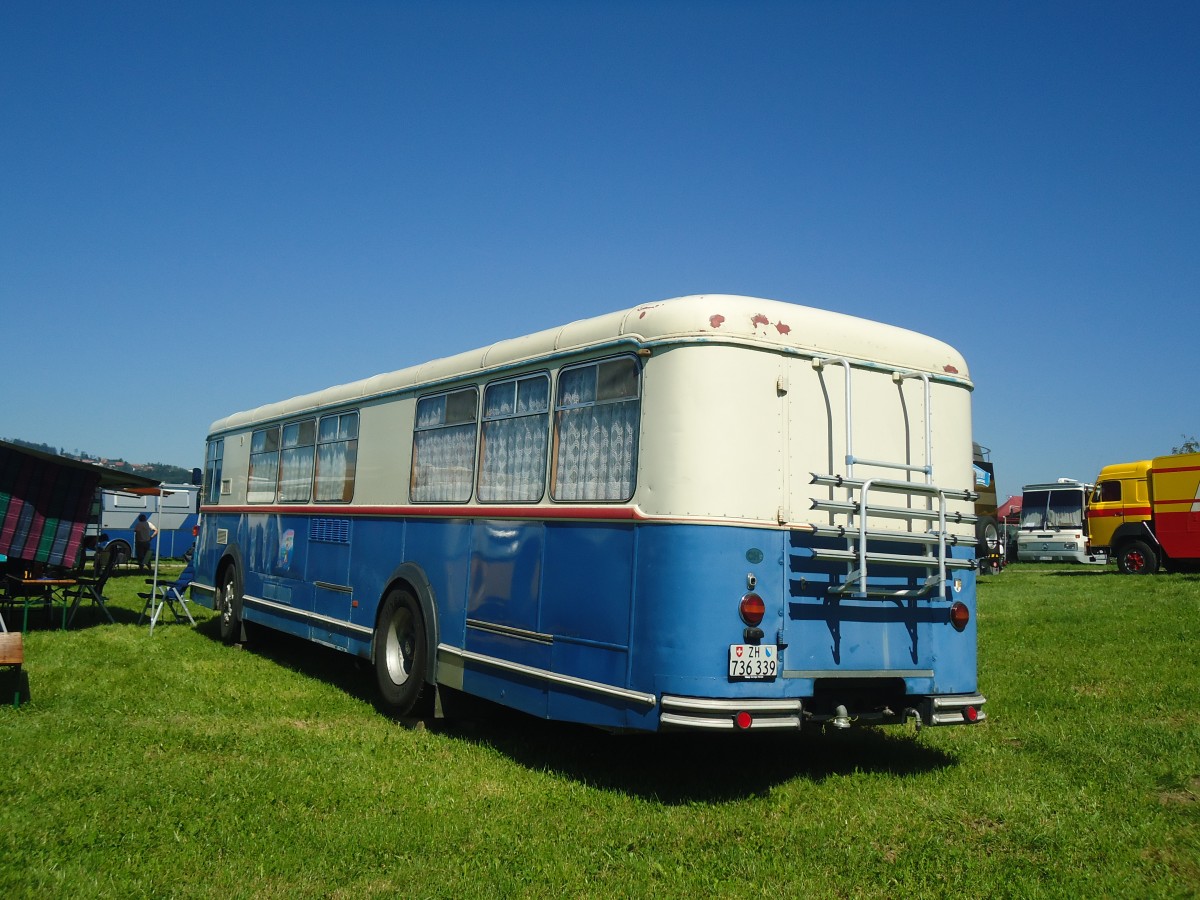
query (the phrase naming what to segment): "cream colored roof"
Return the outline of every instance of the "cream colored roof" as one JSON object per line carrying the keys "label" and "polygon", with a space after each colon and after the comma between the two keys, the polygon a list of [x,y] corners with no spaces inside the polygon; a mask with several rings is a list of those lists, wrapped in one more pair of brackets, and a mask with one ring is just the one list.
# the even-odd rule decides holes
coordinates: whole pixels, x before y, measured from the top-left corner
{"label": "cream colored roof", "polygon": [[690,340],[745,344],[804,355],[843,356],[856,361],[925,372],[970,384],[964,357],[946,343],[912,331],[848,315],[778,301],[734,295],[712,294],[674,298],[575,322],[522,337],[499,341],[486,347],[237,413],[212,423],[210,434],[260,421],[292,416],[331,405],[346,404],[492,369],[530,362],[619,340],[648,344]]}

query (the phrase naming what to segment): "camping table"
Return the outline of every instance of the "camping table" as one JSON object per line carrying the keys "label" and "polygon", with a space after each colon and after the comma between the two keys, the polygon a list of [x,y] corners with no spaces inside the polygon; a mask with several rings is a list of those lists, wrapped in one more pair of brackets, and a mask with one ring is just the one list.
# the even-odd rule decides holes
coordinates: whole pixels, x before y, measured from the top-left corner
{"label": "camping table", "polygon": [[24,599],[24,607],[21,631],[27,631],[28,613],[31,599],[42,597],[48,607],[52,609],[56,599],[60,601],[63,607],[62,628],[66,628],[67,599],[65,595],[66,589],[77,584],[77,580],[64,578],[24,578],[8,575],[10,586],[10,597]]}

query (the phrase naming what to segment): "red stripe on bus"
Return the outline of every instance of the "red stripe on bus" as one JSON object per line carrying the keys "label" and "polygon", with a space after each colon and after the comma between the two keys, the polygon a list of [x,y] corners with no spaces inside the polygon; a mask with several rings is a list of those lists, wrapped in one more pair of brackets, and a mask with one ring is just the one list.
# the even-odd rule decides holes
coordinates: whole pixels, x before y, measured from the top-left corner
{"label": "red stripe on bus", "polygon": [[330,506],[326,507],[273,505],[233,506],[206,506],[201,507],[201,513],[304,515],[323,516],[375,516],[454,519],[483,518],[614,520],[642,520],[648,518],[632,507],[489,507],[448,505],[444,506]]}

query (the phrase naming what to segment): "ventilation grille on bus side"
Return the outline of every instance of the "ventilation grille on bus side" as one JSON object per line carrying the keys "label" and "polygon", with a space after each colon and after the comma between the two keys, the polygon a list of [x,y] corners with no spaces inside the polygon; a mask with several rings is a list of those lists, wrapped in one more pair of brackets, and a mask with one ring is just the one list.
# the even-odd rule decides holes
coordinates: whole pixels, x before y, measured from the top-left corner
{"label": "ventilation grille on bus side", "polygon": [[349,520],[325,519],[319,518],[312,520],[310,536],[312,541],[331,543],[349,543]]}

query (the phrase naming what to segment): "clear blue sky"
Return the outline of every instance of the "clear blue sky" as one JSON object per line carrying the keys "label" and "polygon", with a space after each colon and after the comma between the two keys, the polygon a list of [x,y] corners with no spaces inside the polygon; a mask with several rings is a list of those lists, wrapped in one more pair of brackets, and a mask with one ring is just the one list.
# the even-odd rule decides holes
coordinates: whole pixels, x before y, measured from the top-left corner
{"label": "clear blue sky", "polygon": [[644,301],[701,292],[747,293],[828,308],[927,332],[959,348],[972,366],[976,439],[992,448],[1003,496],[1034,480],[1093,477],[1101,464],[1160,454],[1200,430],[1197,367],[1200,284],[1200,4],[1192,2],[365,2],[10,2],[0,4],[0,385],[0,434],[136,460],[200,466],[207,425],[228,413]]}

